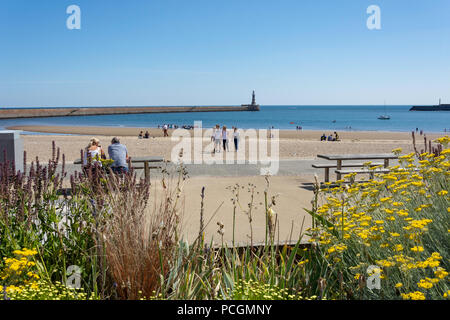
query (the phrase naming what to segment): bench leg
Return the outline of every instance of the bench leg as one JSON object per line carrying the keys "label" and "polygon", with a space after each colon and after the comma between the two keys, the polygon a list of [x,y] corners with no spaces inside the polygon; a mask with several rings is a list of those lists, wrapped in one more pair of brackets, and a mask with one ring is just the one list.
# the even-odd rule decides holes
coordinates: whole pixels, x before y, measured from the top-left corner
{"label": "bench leg", "polygon": [[[337,170],[341,170],[342,168],[342,160],[337,160]],[[339,173],[335,174],[337,175],[337,180],[341,180],[341,174]]]}
{"label": "bench leg", "polygon": [[329,182],[329,168],[325,168],[325,182]]}
{"label": "bench leg", "polygon": [[150,173],[149,164],[148,162],[144,162],[144,169],[145,177],[145,181],[148,183],[150,179]]}
{"label": "bench leg", "polygon": [[389,167],[389,159],[384,159],[384,167],[387,168]]}

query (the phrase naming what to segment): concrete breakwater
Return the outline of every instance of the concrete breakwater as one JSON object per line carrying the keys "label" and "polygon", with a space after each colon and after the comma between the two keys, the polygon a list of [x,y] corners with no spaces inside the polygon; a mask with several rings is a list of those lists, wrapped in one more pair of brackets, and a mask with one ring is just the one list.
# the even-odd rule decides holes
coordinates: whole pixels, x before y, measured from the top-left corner
{"label": "concrete breakwater", "polygon": [[426,106],[413,106],[411,109],[410,107],[410,111],[450,111],[450,104],[438,104],[440,105]]}
{"label": "concrete breakwater", "polygon": [[0,109],[0,119],[32,118],[47,117],[76,116],[127,114],[158,113],[170,113],[193,112],[216,112],[239,111],[259,111],[259,105],[242,105],[240,106],[192,106],[170,107],[80,107],[58,108],[8,109]]}

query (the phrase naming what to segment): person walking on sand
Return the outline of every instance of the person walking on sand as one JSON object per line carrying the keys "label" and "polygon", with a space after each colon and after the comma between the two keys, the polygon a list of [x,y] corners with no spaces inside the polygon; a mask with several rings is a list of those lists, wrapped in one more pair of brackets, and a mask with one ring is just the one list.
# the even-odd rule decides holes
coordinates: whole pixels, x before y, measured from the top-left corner
{"label": "person walking on sand", "polygon": [[223,146],[223,150],[226,151],[229,149],[228,146],[227,128],[225,125],[224,125],[222,129],[222,136]]}
{"label": "person walking on sand", "polygon": [[114,161],[111,166],[112,171],[117,174],[126,173],[128,173],[128,166],[127,162],[129,158],[126,146],[120,143],[120,140],[116,137],[114,137],[111,142],[111,144],[108,148],[108,153],[110,158]]}
{"label": "person walking on sand", "polygon": [[215,144],[214,151],[215,153],[219,153],[221,148],[220,143],[221,145],[222,137],[220,129],[220,125],[216,125],[216,127],[214,133],[214,146]]}
{"label": "person walking on sand", "polygon": [[168,137],[169,136],[168,133],[168,128],[167,124],[164,124],[163,129],[164,137]]}
{"label": "person walking on sand", "polygon": [[235,126],[234,128],[233,137],[235,150],[236,152],[238,151],[238,147],[240,135],[238,130]]}

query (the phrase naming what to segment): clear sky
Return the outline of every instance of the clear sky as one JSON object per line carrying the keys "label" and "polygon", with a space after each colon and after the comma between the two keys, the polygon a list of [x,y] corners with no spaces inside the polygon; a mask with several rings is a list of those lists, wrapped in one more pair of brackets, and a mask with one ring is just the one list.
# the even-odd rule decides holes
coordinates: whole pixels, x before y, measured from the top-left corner
{"label": "clear sky", "polygon": [[[443,102],[450,103],[450,0],[444,0],[146,0],[38,0],[0,0],[0,106],[83,106],[148,105],[218,105],[250,103],[252,89],[256,90],[258,103],[265,105],[278,104],[383,104],[385,99],[387,104],[435,104],[441,96]],[[81,8],[81,30],[68,30],[66,8],[73,3]],[[368,6],[373,4],[381,7],[381,30],[369,30],[366,25]]]}

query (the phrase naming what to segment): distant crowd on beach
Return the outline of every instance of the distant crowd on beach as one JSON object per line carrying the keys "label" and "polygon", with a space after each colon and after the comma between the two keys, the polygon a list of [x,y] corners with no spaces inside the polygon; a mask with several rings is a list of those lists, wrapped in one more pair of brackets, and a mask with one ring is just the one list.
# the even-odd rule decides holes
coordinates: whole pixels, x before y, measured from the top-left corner
{"label": "distant crowd on beach", "polygon": [[172,129],[176,129],[180,128],[187,129],[187,130],[194,129],[194,126],[192,125],[182,125],[181,127],[175,124],[164,124],[162,125],[158,125],[158,129],[163,128]]}
{"label": "distant crowd on beach", "polygon": [[[223,151],[230,151],[229,144],[229,140],[232,139],[234,146],[234,151],[238,151],[239,146],[240,134],[237,127],[232,127],[231,133],[224,124],[221,128],[218,124],[212,128],[211,142],[214,142],[214,148],[213,153],[219,153],[223,148]],[[174,125],[165,124],[161,126],[157,125],[160,130],[162,127],[164,137],[169,137],[168,129],[176,129],[180,126]],[[149,139],[150,135],[149,131],[143,132],[141,130],[137,138],[142,139]],[[189,130],[194,129],[194,126],[190,125],[182,125],[181,128]],[[272,132],[269,136],[273,137]],[[270,130],[274,128],[274,127],[268,129]]]}
{"label": "distant crowd on beach", "polygon": [[324,132],[323,134],[320,138],[320,141],[340,141],[339,134],[338,136],[337,132],[334,132],[334,136],[331,134],[327,136]]}
{"label": "distant crowd on beach", "polygon": [[[225,147],[223,147],[224,150],[228,150],[228,140],[227,133],[224,133],[224,127],[226,131],[226,126],[222,126],[222,130],[218,124],[213,129],[212,141],[222,141],[222,144],[225,143]],[[170,129],[176,129],[181,128],[191,130],[195,128],[193,125],[185,125],[179,126],[175,124],[165,124],[161,125],[158,125],[158,129],[162,129],[164,138],[169,136],[168,131]],[[339,134],[335,132],[332,134],[326,135],[325,133],[320,137],[320,141],[340,141]],[[235,144],[235,148],[237,151],[237,147],[239,138],[239,134],[236,127],[232,126],[233,134],[233,140]],[[148,130],[146,132],[140,131],[138,135],[138,139],[150,139],[150,134]],[[415,128],[415,132],[423,136],[424,131],[418,128]],[[269,128],[270,137],[273,137],[272,131],[274,128],[273,126]],[[296,126],[296,130],[303,130],[302,126]],[[444,128],[443,132],[450,132],[450,129]],[[220,150],[215,146],[215,152],[220,152]],[[346,127],[346,129],[351,129],[351,127]],[[226,139],[223,139],[225,135]]]}
{"label": "distant crowd on beach", "polygon": [[[158,129],[162,129],[164,138],[169,136],[168,131],[170,129],[176,129],[181,128],[189,130],[194,129],[194,126],[190,125],[182,125],[180,128],[178,125],[174,124],[165,124],[161,125],[158,125]],[[141,130],[138,136],[139,139],[148,139],[150,138],[150,134],[147,130],[145,133],[142,131]]]}

